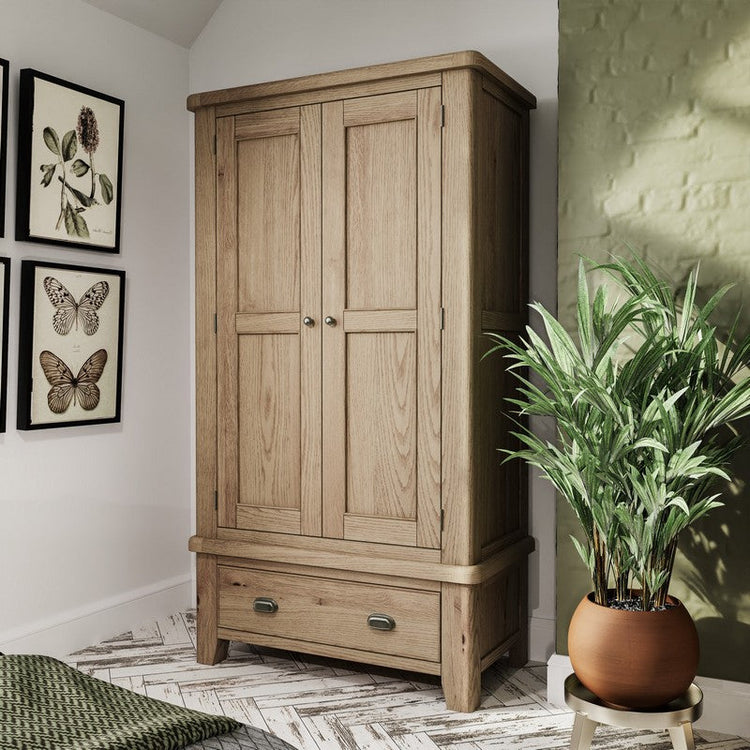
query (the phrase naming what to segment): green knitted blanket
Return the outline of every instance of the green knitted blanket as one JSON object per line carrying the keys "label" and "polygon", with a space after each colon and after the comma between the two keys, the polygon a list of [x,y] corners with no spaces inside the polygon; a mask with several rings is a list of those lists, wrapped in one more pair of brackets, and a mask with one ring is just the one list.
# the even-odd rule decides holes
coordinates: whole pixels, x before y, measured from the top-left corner
{"label": "green knitted blanket", "polygon": [[0,659],[0,749],[13,750],[176,750],[192,743],[235,730],[242,725],[229,718],[205,714],[143,696],[88,676],[50,657],[31,655],[2,655]]}

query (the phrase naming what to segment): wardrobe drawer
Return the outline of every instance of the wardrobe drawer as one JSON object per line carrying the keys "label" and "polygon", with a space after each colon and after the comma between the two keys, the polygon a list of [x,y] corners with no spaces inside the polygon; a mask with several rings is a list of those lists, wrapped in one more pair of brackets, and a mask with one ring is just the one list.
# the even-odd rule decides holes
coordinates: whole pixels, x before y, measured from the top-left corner
{"label": "wardrobe drawer", "polygon": [[219,627],[412,658],[437,662],[440,658],[440,594],[434,592],[284,573],[219,566]]}

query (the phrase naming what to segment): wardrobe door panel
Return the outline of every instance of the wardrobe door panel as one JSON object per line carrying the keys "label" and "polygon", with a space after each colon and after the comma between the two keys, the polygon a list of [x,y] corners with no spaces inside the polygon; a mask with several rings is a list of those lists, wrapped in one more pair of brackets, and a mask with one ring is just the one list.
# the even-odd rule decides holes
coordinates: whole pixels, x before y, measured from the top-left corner
{"label": "wardrobe door panel", "polygon": [[300,288],[300,231],[299,134],[240,140],[237,147],[238,203],[239,310],[247,312],[278,312],[299,310]]}
{"label": "wardrobe door panel", "polygon": [[439,87],[323,104],[323,313],[329,320],[323,331],[323,469],[324,503],[323,534],[335,538],[435,548],[440,546],[440,228],[441,96]]}
{"label": "wardrobe door panel", "polygon": [[[274,516],[295,516],[285,518],[284,530],[290,533],[300,533],[300,379],[298,335],[266,335],[241,335],[239,345],[239,467],[239,493],[237,509],[237,527],[276,530],[266,526],[274,521]],[[292,514],[267,513],[269,509],[292,509]]]}
{"label": "wardrobe door panel", "polygon": [[[347,467],[347,514],[378,518],[415,519],[417,514],[416,417],[416,336],[412,333],[374,333],[348,336],[347,355]],[[416,544],[415,528],[411,528],[410,544]]]}
{"label": "wardrobe door panel", "polygon": [[289,533],[320,535],[320,327],[303,323],[307,316],[318,319],[320,302],[320,109],[319,105],[220,118],[217,130],[217,187],[222,209],[216,221],[221,261],[217,274],[217,313],[219,464],[219,526]]}
{"label": "wardrobe door panel", "polygon": [[347,227],[347,307],[353,309],[416,308],[416,258],[417,254],[416,195],[416,119],[347,127],[346,161],[347,167],[346,223]]}

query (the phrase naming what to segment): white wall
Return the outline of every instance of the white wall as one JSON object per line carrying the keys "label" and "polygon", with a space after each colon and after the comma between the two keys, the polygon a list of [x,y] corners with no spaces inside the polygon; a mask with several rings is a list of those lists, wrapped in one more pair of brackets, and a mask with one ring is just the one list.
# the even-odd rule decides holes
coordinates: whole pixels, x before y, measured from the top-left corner
{"label": "white wall", "polygon": [[[556,240],[557,0],[317,0],[224,0],[190,51],[190,91],[196,92],[465,49],[478,49],[537,96],[539,108],[531,115],[531,296],[554,310],[556,303]],[[532,659],[544,660],[553,651],[554,629],[555,508],[553,491],[539,479],[531,480],[531,528],[538,550],[532,557],[530,590]]]}
{"label": "white wall", "polygon": [[[140,619],[189,603],[190,557],[186,547],[190,529],[190,382],[189,119],[184,106],[188,88],[188,51],[77,0],[3,0],[0,15],[0,56],[11,61],[6,221],[6,237],[0,240],[0,255],[12,257],[12,271],[7,432],[0,437],[0,650],[33,649],[60,654],[130,627]],[[14,241],[16,132],[19,69],[30,67],[125,99],[125,113],[121,255],[76,250]],[[123,269],[127,272],[122,411],[122,424],[23,432],[15,430],[20,261],[23,257]]]}

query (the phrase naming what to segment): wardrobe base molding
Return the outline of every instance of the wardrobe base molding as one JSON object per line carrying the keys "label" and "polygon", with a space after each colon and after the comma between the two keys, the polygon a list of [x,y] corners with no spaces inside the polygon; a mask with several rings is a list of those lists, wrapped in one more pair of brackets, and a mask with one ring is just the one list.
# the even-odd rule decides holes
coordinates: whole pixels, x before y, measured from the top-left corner
{"label": "wardrobe base molding", "polygon": [[455,565],[402,560],[383,557],[372,557],[321,551],[313,551],[305,547],[278,546],[244,541],[208,538],[195,535],[190,538],[188,548],[192,552],[258,561],[271,561],[312,567],[329,568],[357,572],[469,585],[480,584],[527,558],[534,549],[534,539],[528,535],[496,553],[491,557],[475,565]]}

